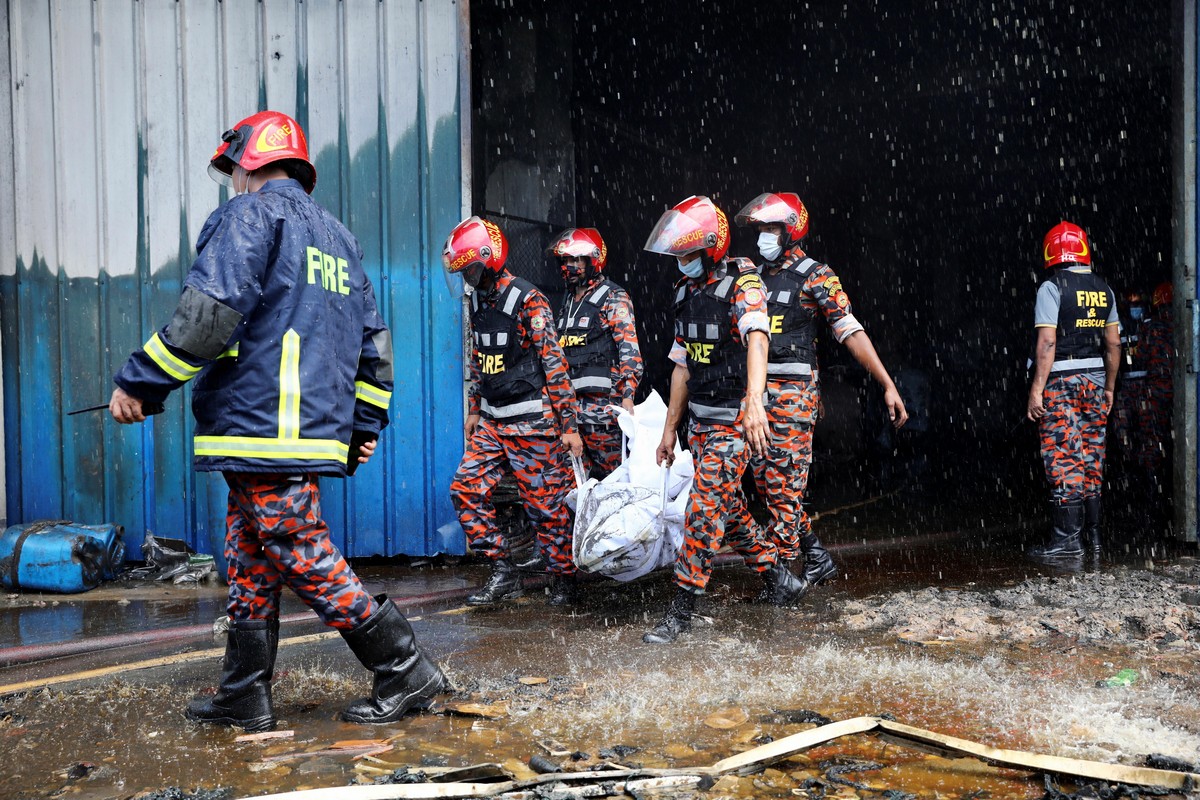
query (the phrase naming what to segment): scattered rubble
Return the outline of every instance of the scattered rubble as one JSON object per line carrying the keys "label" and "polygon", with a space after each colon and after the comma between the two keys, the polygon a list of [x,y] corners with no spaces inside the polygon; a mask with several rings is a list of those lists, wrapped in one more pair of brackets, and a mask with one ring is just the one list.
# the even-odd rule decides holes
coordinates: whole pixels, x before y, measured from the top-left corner
{"label": "scattered rubble", "polygon": [[1087,572],[1026,580],[1016,586],[983,592],[966,589],[932,587],[916,591],[896,592],[846,603],[840,623],[852,630],[885,630],[901,638],[918,642],[1001,640],[1015,642],[1029,642],[1057,635],[1075,638],[1096,646],[1125,646],[1140,649],[1171,649],[1187,652],[1200,652],[1200,608],[1188,602],[1200,583],[1200,562],[1189,559],[1183,563],[1152,570],[1128,569],[1103,573]]}

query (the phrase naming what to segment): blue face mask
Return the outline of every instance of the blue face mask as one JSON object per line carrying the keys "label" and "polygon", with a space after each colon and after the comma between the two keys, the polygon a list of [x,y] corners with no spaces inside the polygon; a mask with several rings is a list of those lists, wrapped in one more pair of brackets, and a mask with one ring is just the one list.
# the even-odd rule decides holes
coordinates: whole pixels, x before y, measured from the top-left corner
{"label": "blue face mask", "polygon": [[775,261],[782,255],[783,249],[780,240],[779,234],[764,231],[759,234],[757,245],[760,255],[768,261]]}
{"label": "blue face mask", "polygon": [[698,257],[686,264],[681,260],[677,259],[679,269],[682,274],[689,278],[695,279],[701,277],[704,272],[704,268],[702,258]]}
{"label": "blue face mask", "polygon": [[1145,317],[1145,309],[1141,307],[1131,307],[1129,310],[1130,319],[1135,322],[1141,322]]}

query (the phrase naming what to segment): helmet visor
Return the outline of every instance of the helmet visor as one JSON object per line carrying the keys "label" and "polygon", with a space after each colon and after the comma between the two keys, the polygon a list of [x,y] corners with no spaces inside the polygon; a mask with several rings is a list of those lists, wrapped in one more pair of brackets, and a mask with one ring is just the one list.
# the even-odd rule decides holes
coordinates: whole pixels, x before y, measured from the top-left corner
{"label": "helmet visor", "polygon": [[701,224],[691,217],[675,209],[670,209],[662,216],[648,238],[644,246],[644,250],[659,254],[678,257],[715,244],[716,235],[705,232]]}
{"label": "helmet visor", "polygon": [[233,182],[231,173],[223,172],[217,165],[215,161],[208,165],[208,173],[211,178],[218,183],[227,187],[232,188]]}
{"label": "helmet visor", "polygon": [[795,210],[788,206],[776,193],[764,193],[752,201],[740,210],[735,217],[735,223],[740,226],[751,224],[778,223],[795,222]]}
{"label": "helmet visor", "polygon": [[451,295],[455,299],[460,299],[471,292],[471,288],[465,282],[461,273],[457,272],[453,273],[443,270],[443,275],[445,279],[447,287]]}
{"label": "helmet visor", "polygon": [[571,258],[584,257],[591,258],[595,256],[597,248],[592,243],[580,240],[572,240],[570,241],[561,241],[552,246],[551,250],[552,254],[560,260]]}

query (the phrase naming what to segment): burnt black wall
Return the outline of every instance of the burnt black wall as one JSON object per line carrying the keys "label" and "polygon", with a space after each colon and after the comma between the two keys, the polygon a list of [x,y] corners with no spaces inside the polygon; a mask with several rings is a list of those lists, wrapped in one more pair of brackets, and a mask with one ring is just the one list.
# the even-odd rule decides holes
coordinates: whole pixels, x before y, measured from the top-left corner
{"label": "burnt black wall", "polygon": [[[637,306],[649,387],[667,394],[670,285],[677,275],[673,262],[640,249],[661,211],[690,194],[710,194],[729,215],[764,190],[796,191],[810,209],[811,229],[804,248],[839,272],[861,320],[890,370],[915,363],[935,377],[938,434],[953,445],[1006,447],[1025,406],[1025,369],[1043,233],[1064,217],[1084,226],[1092,240],[1096,268],[1119,291],[1148,288],[1169,277],[1171,237],[1170,91],[1172,62],[1169,4],[1087,3],[807,2],[803,3],[625,2],[586,4],[564,15],[559,5],[517,0],[472,2],[477,105],[494,102],[494,86],[518,60],[539,77],[531,84],[568,81],[570,104],[552,116],[569,115],[574,145],[575,218],[551,223],[598,226],[609,245],[611,275],[629,288]],[[824,373],[853,387],[828,409],[827,429],[867,431],[862,415],[871,388],[842,347],[822,343]],[[493,33],[514,21],[536,34],[538,59],[514,59]],[[735,229],[734,254],[753,255],[753,235]],[[556,290],[551,269],[530,265],[548,290]],[[488,172],[487,156],[476,162],[476,174]]]}

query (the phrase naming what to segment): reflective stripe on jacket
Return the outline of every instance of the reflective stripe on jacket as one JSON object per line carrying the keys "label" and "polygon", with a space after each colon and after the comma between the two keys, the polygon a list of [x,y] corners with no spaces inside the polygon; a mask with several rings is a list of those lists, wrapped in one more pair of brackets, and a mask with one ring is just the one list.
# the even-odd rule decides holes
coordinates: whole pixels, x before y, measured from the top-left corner
{"label": "reflective stripe on jacket", "polygon": [[260,191],[232,198],[211,214],[198,237],[196,259],[184,281],[184,290],[172,320],[132,355],[113,380],[127,392],[146,401],[158,401],[193,378],[192,407],[196,419],[194,465],[199,471],[344,473],[352,430],[377,433],[387,425],[393,378],[390,333],[378,313],[373,289],[361,266],[362,251],[356,239],[292,179],[269,181]]}

